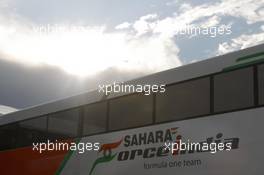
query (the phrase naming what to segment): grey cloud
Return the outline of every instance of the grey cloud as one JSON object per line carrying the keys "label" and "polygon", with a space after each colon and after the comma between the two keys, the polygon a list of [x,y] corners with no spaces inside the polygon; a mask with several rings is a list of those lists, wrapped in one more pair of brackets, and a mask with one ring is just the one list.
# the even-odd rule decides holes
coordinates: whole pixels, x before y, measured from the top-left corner
{"label": "grey cloud", "polygon": [[106,84],[110,83],[114,81],[119,82],[130,79],[134,78],[143,74],[139,72],[121,72],[113,68],[110,68],[96,75],[97,76],[81,79],[73,75],[68,74],[56,67],[47,66],[35,67],[30,67],[22,65],[17,63],[6,61],[0,59],[0,104],[10,106],[17,108],[23,108],[63,98],[77,94],[97,88],[99,84]]}

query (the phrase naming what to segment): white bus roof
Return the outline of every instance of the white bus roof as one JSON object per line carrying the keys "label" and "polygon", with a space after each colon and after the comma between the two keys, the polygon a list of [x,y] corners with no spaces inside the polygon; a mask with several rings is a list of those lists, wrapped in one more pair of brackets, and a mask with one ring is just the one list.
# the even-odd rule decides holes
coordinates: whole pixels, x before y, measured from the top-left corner
{"label": "white bus roof", "polygon": [[[242,65],[245,65],[252,61],[258,61],[258,59],[264,58],[264,44],[252,47],[242,50],[215,57],[194,63],[178,67],[168,70],[143,77],[126,82],[124,84],[136,85],[139,84],[143,85],[146,84],[169,84],[179,82],[190,79],[220,72],[224,70]],[[94,90],[85,93],[59,100],[35,106],[15,112],[0,116],[0,126],[5,124],[36,117],[72,108],[84,105],[101,101],[103,99],[110,99],[119,96],[124,95],[124,93],[113,93],[106,97],[105,97],[104,93],[99,93],[98,90]]]}

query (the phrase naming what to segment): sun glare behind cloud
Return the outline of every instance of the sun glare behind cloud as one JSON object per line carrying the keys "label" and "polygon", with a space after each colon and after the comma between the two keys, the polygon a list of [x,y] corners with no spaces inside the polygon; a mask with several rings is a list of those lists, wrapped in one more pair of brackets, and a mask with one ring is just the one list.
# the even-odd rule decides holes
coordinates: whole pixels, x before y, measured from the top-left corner
{"label": "sun glare behind cloud", "polygon": [[34,65],[45,64],[54,66],[58,66],[69,73],[81,76],[93,75],[108,68],[114,68],[122,70],[151,72],[171,68],[182,64],[177,57],[178,49],[171,39],[160,36],[138,37],[123,31],[113,32],[112,33],[106,32],[104,26],[95,27],[71,26],[65,24],[57,26],[38,26],[34,24],[23,25],[16,21],[15,23],[6,25],[0,23],[0,52],[10,60],[26,64]]}

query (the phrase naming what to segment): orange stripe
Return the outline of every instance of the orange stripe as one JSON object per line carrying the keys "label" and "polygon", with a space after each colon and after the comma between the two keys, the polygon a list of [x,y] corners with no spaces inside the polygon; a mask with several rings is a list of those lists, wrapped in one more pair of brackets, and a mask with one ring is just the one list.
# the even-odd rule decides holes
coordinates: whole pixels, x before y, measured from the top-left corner
{"label": "orange stripe", "polygon": [[103,150],[108,150],[113,149],[117,147],[122,143],[123,139],[122,139],[119,141],[114,143],[104,144],[102,145],[99,152],[101,152]]}
{"label": "orange stripe", "polygon": [[32,147],[24,147],[26,148],[22,148],[0,152],[0,174],[17,175],[54,175],[56,171],[59,167],[65,156],[68,151],[67,150],[59,151],[45,151],[41,153],[32,150]]}

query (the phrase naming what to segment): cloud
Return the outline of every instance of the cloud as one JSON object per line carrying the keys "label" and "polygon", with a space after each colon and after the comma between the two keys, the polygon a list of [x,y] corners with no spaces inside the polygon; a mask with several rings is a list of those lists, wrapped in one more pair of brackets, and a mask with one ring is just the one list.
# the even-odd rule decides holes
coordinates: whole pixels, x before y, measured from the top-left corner
{"label": "cloud", "polygon": [[166,6],[175,6],[179,4],[181,0],[175,0],[167,2],[166,1]]}
{"label": "cloud", "polygon": [[203,21],[200,25],[201,27],[206,28],[207,28],[219,25],[221,21],[221,17],[220,17],[216,15],[213,16],[208,18],[207,21]]}
{"label": "cloud", "polygon": [[[264,21],[264,0],[245,0],[241,1],[233,0],[224,0],[215,3],[211,3],[194,6],[188,3],[184,3],[179,7],[179,11],[171,16],[160,19],[155,15],[151,20],[147,20],[150,15],[142,16],[139,20],[135,21],[134,25],[132,29],[139,35],[148,33],[159,34],[169,37],[176,36],[178,31],[182,30],[192,25],[197,25],[203,27],[209,27],[214,25],[218,25],[221,21],[222,17],[227,17],[225,16],[240,18],[244,19],[248,24],[251,24]],[[137,27],[134,26],[137,25]]]}
{"label": "cloud", "polygon": [[[114,31],[106,30],[108,26],[85,26],[81,24],[73,23],[63,23],[56,26],[52,26],[52,30],[47,29],[47,25],[41,26],[26,19],[13,12],[8,12],[4,11],[0,12],[0,52],[5,59],[31,65],[39,65],[43,64],[57,66],[66,71],[73,74],[84,75],[89,75],[98,73],[112,67],[122,70],[154,72],[178,66],[182,64],[178,56],[180,50],[174,38],[180,30],[184,29],[188,26],[195,26],[208,27],[216,25],[221,25],[222,18],[227,16],[231,17],[242,18],[249,24],[253,24],[259,22],[263,22],[264,16],[264,0],[245,0],[241,1],[233,0],[223,0],[217,2],[193,6],[191,3],[185,3],[180,6],[177,12],[168,17],[162,18],[157,13],[148,14],[140,17],[136,20],[131,22],[124,22],[116,26]],[[57,28],[64,28],[65,30],[57,30]],[[11,7],[4,5],[9,9]],[[178,4],[178,1],[173,2]]]}
{"label": "cloud", "polygon": [[[139,36],[140,36],[152,31],[155,27],[156,23],[155,25],[155,21],[158,17],[158,15],[156,14],[148,14],[148,15],[140,17],[139,20],[135,21],[133,25],[133,28],[136,32],[138,37]],[[152,22],[153,20],[154,22]]]}
{"label": "cloud", "polygon": [[231,0],[222,0],[222,1],[215,3],[205,4],[193,7],[191,6],[180,15],[175,18],[175,20],[179,20],[183,21],[188,24],[194,22],[199,19],[206,17],[210,17],[215,15],[222,16],[228,16],[239,17],[244,18],[247,22],[248,23],[253,23],[261,21],[263,21],[263,17],[264,17],[262,13],[258,13],[264,8],[264,1],[262,0],[245,0],[241,1]]}
{"label": "cloud", "polygon": [[[188,3],[184,3],[180,5],[177,12],[170,16],[161,19],[157,14],[153,15],[148,15],[141,17],[137,20],[130,26],[130,30],[135,32],[137,36],[152,35],[157,35],[161,36],[165,38],[173,38],[178,35],[180,31],[186,31],[187,28],[194,27],[208,28],[210,27],[217,26],[228,27],[233,25],[233,21],[229,20],[227,24],[223,24],[223,17],[233,17],[243,19],[247,24],[250,29],[250,25],[262,22],[264,22],[264,0],[245,0],[241,1],[231,0],[223,0],[217,2],[193,6],[192,4]],[[238,37],[232,39],[228,42],[220,43],[218,49],[217,54],[221,54],[248,47],[259,44],[264,42],[263,32],[259,32],[261,33],[242,34]],[[166,5],[172,5],[179,2],[177,1],[172,1],[171,3]],[[229,34],[233,33],[231,27],[231,31]],[[264,27],[262,25],[262,30]]]}
{"label": "cloud", "polygon": [[264,28],[262,25],[262,32],[254,34],[250,34],[250,35],[243,34],[236,38],[230,39],[232,40],[228,42],[224,42],[220,44],[219,43],[217,54],[219,55],[234,51],[247,48],[252,46],[264,43]]}
{"label": "cloud", "polygon": [[[177,55],[179,51],[177,47],[171,39],[159,36],[139,37],[126,31],[106,32],[106,26],[87,26],[72,24],[44,25],[38,25],[26,20],[21,17],[17,17],[11,16],[7,21],[4,14],[0,14],[0,52],[5,59],[31,65],[37,65],[44,64],[53,66],[57,66],[72,74],[85,75],[93,75],[106,69],[112,67],[117,69],[150,73],[168,69],[182,64]],[[155,18],[155,14],[140,18],[144,22]],[[140,23],[135,23],[134,27],[139,30],[145,30]],[[126,23],[116,28],[125,28],[128,24]]]}
{"label": "cloud", "polygon": [[139,72],[122,70],[118,70],[114,68],[110,68],[104,71],[98,73],[94,76],[81,77],[67,74],[65,71],[61,70],[54,66],[46,66],[44,65],[36,67],[37,66],[30,66],[12,62],[0,59],[0,78],[1,82],[0,101],[0,105],[6,105],[14,107],[21,109],[30,106],[41,104],[71,96],[92,90],[97,89],[99,85],[112,83],[115,82],[120,82],[142,76],[144,72]]}
{"label": "cloud", "polygon": [[0,9],[4,9],[8,7],[9,1],[7,0],[1,0],[0,3]]}
{"label": "cloud", "polygon": [[125,22],[121,24],[120,24],[115,27],[115,29],[126,29],[130,27],[131,25],[131,23]]}
{"label": "cloud", "polygon": [[158,37],[136,38],[126,33],[107,33],[101,28],[90,28],[83,32],[73,32],[75,31],[64,32],[59,34],[53,33],[46,35],[33,34],[29,32],[16,31],[14,32],[6,27],[2,33],[0,44],[0,49],[2,53],[8,56],[8,59],[30,64],[38,64],[42,63],[56,66],[60,66],[67,71],[74,74],[75,73],[82,75],[102,71],[110,67],[115,67],[121,69],[126,69],[138,71],[154,71],[158,69],[165,69],[180,65],[180,62],[177,57],[177,48],[171,40],[167,38]]}

